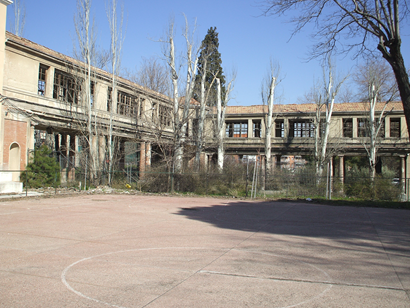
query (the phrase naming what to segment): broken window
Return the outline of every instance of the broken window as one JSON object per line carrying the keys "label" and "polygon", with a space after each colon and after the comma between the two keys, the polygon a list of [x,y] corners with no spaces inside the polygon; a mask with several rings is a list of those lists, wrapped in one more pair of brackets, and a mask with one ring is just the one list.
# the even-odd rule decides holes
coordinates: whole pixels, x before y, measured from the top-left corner
{"label": "broken window", "polygon": [[91,82],[90,85],[90,96],[91,102],[90,100],[91,108],[94,104],[94,100],[95,86],[95,82]]}
{"label": "broken window", "polygon": [[253,125],[253,137],[258,138],[262,137],[261,136],[261,120],[254,120],[252,121]]}
{"label": "broken window", "polygon": [[247,121],[245,122],[227,122],[226,125],[226,137],[241,138],[247,138],[248,136],[247,132],[248,128],[248,123]]}
{"label": "broken window", "polygon": [[156,119],[155,116],[156,118],[157,108],[157,103],[152,103],[151,114],[152,123],[153,121],[154,123]]}
{"label": "broken window", "polygon": [[135,97],[126,93],[118,91],[117,98],[117,113],[121,115],[132,116],[137,115],[137,111],[138,111]]}
{"label": "broken window", "polygon": [[197,136],[198,135],[199,127],[199,119],[193,119],[192,122],[192,132],[193,136]]}
{"label": "broken window", "polygon": [[40,64],[39,68],[38,87],[38,95],[45,96],[46,84],[46,72],[48,68],[49,67],[43,66],[45,65]]}
{"label": "broken window", "polygon": [[53,98],[59,100],[70,103],[78,104],[80,96],[81,87],[79,86],[80,82],[76,82],[73,77],[60,71],[56,70],[54,77]]}
{"label": "broken window", "polygon": [[401,125],[400,118],[390,118],[390,137],[395,138],[401,138],[401,128],[400,130]]}
{"label": "broken window", "polygon": [[143,115],[144,111],[145,99],[141,98],[143,99],[140,98],[139,103],[139,117],[141,117]]}
{"label": "broken window", "polygon": [[357,136],[360,137],[368,137],[368,123],[367,119],[360,118],[358,119],[357,120]]}
{"label": "broken window", "polygon": [[289,136],[292,137],[314,137],[314,124],[312,121],[308,120],[292,120],[294,121],[289,121],[290,127]]}
{"label": "broken window", "polygon": [[275,137],[280,138],[284,138],[284,120],[276,120],[275,123]]}
{"label": "broken window", "polygon": [[348,138],[353,138],[353,122],[351,118],[349,119],[345,118],[344,120],[343,118],[343,137]]}
{"label": "broken window", "polygon": [[107,111],[111,112],[112,108],[112,88],[110,87],[108,87],[107,98]]}
{"label": "broken window", "polygon": [[159,116],[160,124],[163,126],[170,126],[171,124],[171,108],[168,107],[163,105],[160,105],[159,108]]}

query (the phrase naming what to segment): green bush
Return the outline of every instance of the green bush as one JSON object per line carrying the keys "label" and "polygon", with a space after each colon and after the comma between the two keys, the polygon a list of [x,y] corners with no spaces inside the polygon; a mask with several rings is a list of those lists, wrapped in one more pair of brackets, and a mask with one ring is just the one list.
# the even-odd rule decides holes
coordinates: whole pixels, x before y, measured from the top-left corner
{"label": "green bush", "polygon": [[46,146],[44,145],[34,151],[33,161],[26,166],[26,171],[22,173],[21,177],[21,181],[29,187],[35,188],[42,187],[56,186],[60,185],[60,170],[59,165],[55,158],[52,155],[52,151]]}

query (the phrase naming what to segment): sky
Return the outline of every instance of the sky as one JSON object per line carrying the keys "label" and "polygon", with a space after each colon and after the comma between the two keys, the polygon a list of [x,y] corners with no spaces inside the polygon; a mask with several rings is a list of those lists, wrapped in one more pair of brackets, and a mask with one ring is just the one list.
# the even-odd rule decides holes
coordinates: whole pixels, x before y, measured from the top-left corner
{"label": "sky", "polygon": [[[162,58],[160,38],[164,38],[171,17],[175,22],[176,54],[182,54],[185,50],[182,34],[186,16],[191,26],[196,21],[196,31],[193,37],[198,46],[210,27],[217,27],[219,45],[224,73],[228,81],[235,70],[236,74],[230,105],[240,105],[245,106],[262,104],[261,95],[261,85],[269,70],[271,61],[280,65],[280,77],[281,81],[276,90],[276,103],[283,104],[301,103],[305,94],[311,89],[315,81],[322,79],[322,70],[319,60],[307,61],[312,43],[311,36],[313,29],[311,25],[291,38],[293,25],[287,22],[287,17],[263,16],[256,0],[152,0],[148,1],[128,0],[118,1],[124,5],[124,20],[125,36],[121,63],[121,67],[135,72],[141,64],[144,58],[157,57]],[[75,31],[73,17],[76,10],[76,0],[57,1],[53,0],[21,0],[25,7],[25,25],[23,37],[53,50],[69,55],[73,55],[73,44],[75,37]],[[92,11],[97,29],[97,43],[100,48],[108,50],[110,45],[109,29],[106,11],[108,0],[92,0]],[[341,76],[353,72],[358,63],[350,54],[335,59],[337,73]],[[403,50],[410,50],[410,38],[407,29],[402,28]],[[9,31],[13,20],[13,5],[8,8],[7,27]],[[407,66],[409,68],[409,55],[403,52]]]}

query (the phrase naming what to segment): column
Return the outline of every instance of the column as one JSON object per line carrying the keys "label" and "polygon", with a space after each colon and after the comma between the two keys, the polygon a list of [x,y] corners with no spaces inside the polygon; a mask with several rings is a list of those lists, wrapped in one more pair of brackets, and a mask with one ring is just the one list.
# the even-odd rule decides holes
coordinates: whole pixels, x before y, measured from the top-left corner
{"label": "column", "polygon": [[145,142],[140,142],[140,157],[139,166],[140,178],[143,178],[145,171],[146,152],[145,149],[146,147]]}
{"label": "column", "polygon": [[340,181],[343,185],[344,181],[344,156],[342,155],[340,156],[339,157],[339,175]]}
{"label": "column", "polygon": [[248,119],[248,138],[252,138],[253,136],[253,123],[252,119]]}
{"label": "column", "polygon": [[150,142],[146,142],[145,151],[145,164],[147,168],[148,166],[148,169],[151,165],[151,144]]}
{"label": "column", "polygon": [[400,156],[401,164],[401,172],[400,177],[402,188],[402,192],[403,194],[406,193],[405,187],[406,181],[406,156]]}

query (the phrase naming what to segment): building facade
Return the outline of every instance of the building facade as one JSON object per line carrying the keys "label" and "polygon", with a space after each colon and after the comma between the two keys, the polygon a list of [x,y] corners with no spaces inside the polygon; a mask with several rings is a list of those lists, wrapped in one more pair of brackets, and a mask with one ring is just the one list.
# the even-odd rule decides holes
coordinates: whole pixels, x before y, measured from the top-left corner
{"label": "building facade", "polygon": [[[86,161],[87,149],[92,149],[99,169],[107,168],[108,137],[112,134],[118,154],[117,161],[123,168],[126,164],[137,165],[141,172],[145,171],[156,158],[155,154],[165,150],[162,145],[172,141],[174,135],[172,121],[173,103],[171,98],[150,90],[123,78],[118,78],[113,92],[112,75],[98,68],[92,68],[91,97],[91,112],[84,107],[84,75],[87,70],[82,62],[5,31],[6,7],[12,1],[0,0],[0,20],[3,20],[0,30],[0,39],[3,43],[0,48],[0,170],[24,170],[34,149],[43,143],[50,145],[58,156],[61,168],[65,177],[72,177],[71,172]],[[317,105],[311,104],[274,105],[274,124],[272,128],[272,163],[278,166],[296,158],[290,165],[300,164],[304,156],[312,155],[314,146],[314,120]],[[253,106],[227,106],[225,122],[225,154],[239,156],[264,155],[267,106],[257,105]],[[366,156],[366,103],[343,103],[335,104],[330,130],[329,147],[333,152],[333,158],[338,158],[339,170],[343,173],[345,156]],[[393,102],[388,105],[379,142],[379,155],[387,157],[399,157],[401,164],[401,178],[410,178],[409,137],[401,103]],[[215,154],[215,141],[213,129],[215,113],[210,108],[207,117],[207,137],[202,160],[206,165]],[[192,104],[191,117],[188,124],[188,148],[195,148],[195,129],[197,122],[197,104]],[[95,131],[91,139],[84,138],[91,120]],[[186,161],[193,158],[192,152],[186,154]],[[379,104],[377,113],[381,111],[385,104]],[[12,180],[18,181],[18,172]]]}

